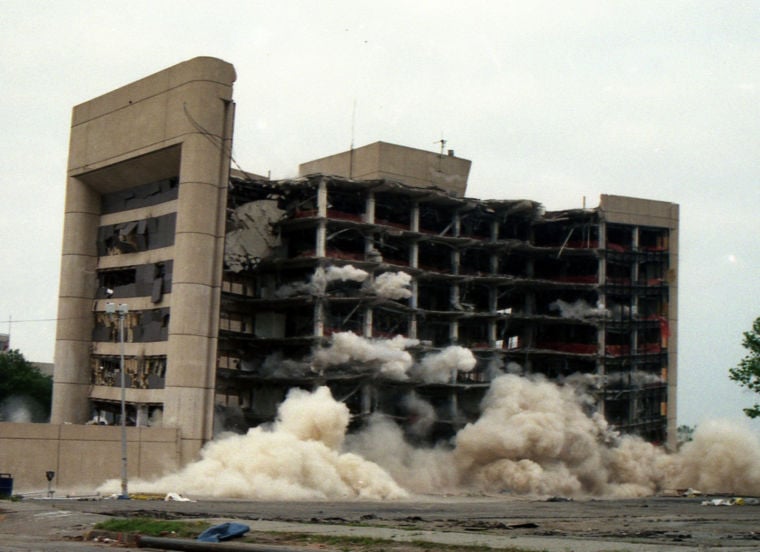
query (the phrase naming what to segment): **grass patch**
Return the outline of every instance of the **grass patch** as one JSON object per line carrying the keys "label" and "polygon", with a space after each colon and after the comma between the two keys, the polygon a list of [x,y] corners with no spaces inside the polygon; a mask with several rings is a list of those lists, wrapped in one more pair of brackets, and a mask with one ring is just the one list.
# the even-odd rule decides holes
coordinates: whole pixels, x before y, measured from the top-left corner
{"label": "grass patch", "polygon": [[[241,542],[253,542],[259,544],[305,546],[319,546],[328,547],[332,550],[351,552],[426,552],[431,551],[454,552],[494,552],[493,548],[476,545],[449,545],[418,540],[408,542],[360,536],[344,536],[311,534],[294,532],[252,531],[236,541]],[[98,530],[126,533],[132,533],[150,536],[173,536],[192,539],[212,525],[205,521],[195,521],[165,520],[141,517],[132,518],[116,518],[95,524],[94,528]],[[525,549],[510,547],[497,549],[503,552],[525,552]]]}
{"label": "grass patch", "polygon": [[[348,552],[417,552],[436,551],[453,552],[457,551],[466,552],[494,552],[495,549],[487,546],[473,545],[449,545],[418,540],[410,541],[400,541],[367,537],[338,536],[300,533],[261,532],[256,531],[246,534],[243,540],[247,542],[254,542],[262,544],[286,544],[298,546],[321,545],[336,550]],[[502,552],[526,552],[525,549],[509,547],[497,549]]]}
{"label": "grass patch", "polygon": [[98,530],[138,534],[157,537],[170,535],[185,538],[194,538],[206,529],[212,525],[204,521],[185,521],[163,520],[151,518],[138,517],[136,518],[116,518],[97,523],[94,528]]}

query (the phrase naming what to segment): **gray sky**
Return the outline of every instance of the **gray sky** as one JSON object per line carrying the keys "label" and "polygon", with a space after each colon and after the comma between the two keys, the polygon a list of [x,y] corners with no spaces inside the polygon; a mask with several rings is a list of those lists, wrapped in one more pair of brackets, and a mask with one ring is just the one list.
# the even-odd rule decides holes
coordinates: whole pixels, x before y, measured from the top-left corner
{"label": "gray sky", "polygon": [[0,332],[7,332],[11,316],[12,345],[34,361],[53,361],[55,325],[56,312],[65,176],[71,107],[178,62],[200,55],[217,56],[235,65],[237,111],[234,156],[242,168],[278,178],[296,175],[297,163],[349,149],[355,103],[354,142],[358,146],[380,140],[436,151],[442,135],[458,156],[473,160],[468,196],[484,198],[526,198],[540,201],[550,210],[597,205],[600,193],[631,195],[681,204],[679,423],[695,424],[712,417],[742,418],[741,409],[755,399],[727,379],[727,372],[744,354],[740,338],[760,311],[760,1],[518,1],[511,2],[399,1],[66,1],[0,0],[1,168],[3,182],[0,227],[3,269],[0,273]]}

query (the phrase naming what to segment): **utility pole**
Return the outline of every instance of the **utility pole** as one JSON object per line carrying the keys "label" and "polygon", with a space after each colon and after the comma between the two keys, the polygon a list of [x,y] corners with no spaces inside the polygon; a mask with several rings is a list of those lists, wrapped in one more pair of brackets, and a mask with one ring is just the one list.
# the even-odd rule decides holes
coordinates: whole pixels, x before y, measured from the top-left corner
{"label": "utility pole", "polygon": [[118,314],[119,324],[120,360],[121,413],[121,492],[120,499],[129,499],[128,491],[127,472],[127,444],[126,421],[125,382],[124,337],[124,320],[128,310],[128,304],[119,304],[118,306],[114,303],[106,303],[106,313],[111,315]]}

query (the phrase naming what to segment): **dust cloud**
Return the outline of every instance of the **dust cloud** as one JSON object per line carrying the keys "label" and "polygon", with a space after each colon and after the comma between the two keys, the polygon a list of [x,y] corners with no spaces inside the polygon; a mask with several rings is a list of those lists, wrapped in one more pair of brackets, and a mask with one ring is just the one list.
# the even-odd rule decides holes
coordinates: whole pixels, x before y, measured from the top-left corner
{"label": "dust cloud", "polygon": [[[183,495],[257,499],[301,500],[336,499],[397,499],[406,497],[407,493],[383,469],[353,453],[340,451],[350,419],[348,407],[333,399],[328,387],[320,387],[312,393],[293,388],[279,408],[277,420],[269,427],[251,428],[246,435],[231,435],[208,444],[202,451],[200,460],[187,466],[180,471],[155,481],[132,481],[129,487],[131,492],[162,493],[175,492]],[[99,488],[98,492],[117,493],[121,482],[112,479]]]}
{"label": "dust cloud", "polygon": [[[592,399],[583,392],[584,386],[554,383],[540,377],[503,374],[493,380],[476,421],[465,425],[449,442],[423,446],[424,438],[436,420],[436,409],[413,392],[400,400],[403,420],[379,413],[373,414],[360,432],[346,434],[350,419],[349,408],[334,399],[326,386],[309,392],[293,388],[279,409],[277,419],[271,426],[250,429],[246,435],[235,435],[214,441],[203,450],[201,460],[155,482],[132,482],[131,491],[176,492],[190,495],[257,499],[401,499],[412,494],[503,493],[575,497],[634,497],[651,495],[663,490],[693,488],[706,493],[760,494],[760,442],[754,434],[734,423],[711,422],[698,427],[693,440],[672,453],[636,437],[613,432],[601,415],[593,413]],[[434,373],[471,368],[469,357],[462,351],[452,349],[428,360]],[[411,366],[401,346],[392,350],[390,362],[401,362],[407,371]],[[119,481],[110,481],[99,490],[118,492]],[[363,355],[369,359],[374,353],[368,350]],[[351,358],[363,356],[355,351]]]}

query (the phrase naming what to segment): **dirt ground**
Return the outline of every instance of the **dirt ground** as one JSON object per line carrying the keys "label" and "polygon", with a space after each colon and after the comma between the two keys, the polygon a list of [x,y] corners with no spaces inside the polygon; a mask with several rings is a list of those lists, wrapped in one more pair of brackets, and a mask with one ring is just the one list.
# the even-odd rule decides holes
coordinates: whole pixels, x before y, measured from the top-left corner
{"label": "dirt ground", "polygon": [[[23,500],[19,502],[0,502],[0,551],[46,550],[40,543],[67,542],[69,546],[49,549],[67,549],[97,521],[110,518],[139,516],[166,519],[206,519],[213,522],[238,520],[249,525],[256,542],[288,543],[320,549],[406,552],[412,550],[435,549],[435,543],[449,545],[451,550],[469,546],[508,550],[543,550],[563,552],[713,550],[760,551],[760,505],[709,506],[702,503],[715,497],[659,497],[623,500],[574,500],[500,496],[496,497],[422,497],[412,500],[388,502],[349,501],[345,502],[281,502],[214,500],[199,500],[195,502],[169,502],[149,500]],[[34,546],[25,548],[24,542],[13,544],[14,538],[34,540]],[[370,543],[371,539],[391,540],[399,544]],[[348,545],[337,542],[346,538],[355,539]],[[416,541],[433,543],[425,546],[411,543]],[[338,537],[331,545],[327,537]]]}

